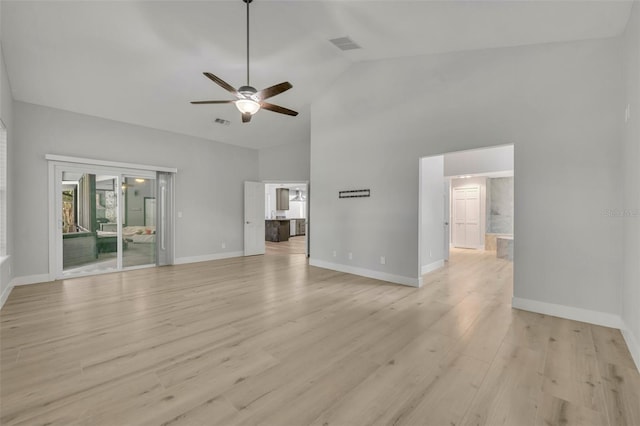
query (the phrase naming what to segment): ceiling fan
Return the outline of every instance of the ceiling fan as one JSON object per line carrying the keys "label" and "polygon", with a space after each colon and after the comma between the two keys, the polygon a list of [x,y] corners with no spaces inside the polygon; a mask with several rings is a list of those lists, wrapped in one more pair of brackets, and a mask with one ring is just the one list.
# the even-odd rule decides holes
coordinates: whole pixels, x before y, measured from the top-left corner
{"label": "ceiling fan", "polygon": [[241,0],[247,5],[246,9],[247,35],[246,41],[247,47],[247,53],[246,57],[247,63],[247,84],[237,89],[218,77],[208,72],[202,73],[208,78],[235,96],[238,99],[230,100],[192,101],[191,104],[221,104],[234,103],[238,109],[242,114],[242,122],[246,123],[250,122],[252,116],[261,109],[267,110],[292,116],[297,116],[298,112],[263,101],[291,89],[292,85],[288,82],[283,82],[259,91],[250,85],[249,80],[249,5],[254,0]]}

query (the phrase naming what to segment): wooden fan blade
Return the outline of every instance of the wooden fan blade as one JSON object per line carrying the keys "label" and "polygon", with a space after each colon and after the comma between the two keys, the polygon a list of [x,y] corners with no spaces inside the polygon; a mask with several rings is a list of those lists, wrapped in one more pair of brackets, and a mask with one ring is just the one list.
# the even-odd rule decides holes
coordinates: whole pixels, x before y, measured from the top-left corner
{"label": "wooden fan blade", "polygon": [[262,100],[275,96],[288,90],[294,87],[288,82],[284,82],[279,84],[278,84],[262,90],[258,92],[254,95],[257,99]]}
{"label": "wooden fan blade", "polygon": [[245,113],[246,114],[242,114],[242,122],[245,123],[251,122],[250,121],[252,116],[251,114]]}
{"label": "wooden fan blade", "polygon": [[275,112],[292,116],[297,116],[298,112],[289,109],[276,105],[264,102],[260,102],[261,108]]}
{"label": "wooden fan blade", "polygon": [[236,101],[232,100],[212,100],[210,101],[191,101],[191,104],[224,104],[233,103]]}
{"label": "wooden fan blade", "polygon": [[223,80],[209,72],[204,72],[203,74],[217,84],[237,97],[240,98],[242,97],[235,88]]}

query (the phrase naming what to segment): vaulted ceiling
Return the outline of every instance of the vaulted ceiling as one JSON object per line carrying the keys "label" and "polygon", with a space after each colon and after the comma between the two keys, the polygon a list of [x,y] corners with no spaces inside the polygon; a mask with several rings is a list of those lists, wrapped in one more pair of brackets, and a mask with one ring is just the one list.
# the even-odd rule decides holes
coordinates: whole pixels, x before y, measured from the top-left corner
{"label": "vaulted ceiling", "polygon": [[[252,148],[309,141],[310,105],[335,79],[355,62],[405,56],[611,37],[623,33],[630,13],[631,1],[344,1],[303,1],[254,0],[251,6],[251,84],[259,89],[289,80],[294,88],[270,101],[301,112],[296,118],[260,110],[249,125],[241,123],[239,113],[233,105],[190,105],[189,100],[230,99],[230,95],[201,74],[205,71],[211,72],[237,87],[245,84],[245,4],[240,0],[195,1],[27,1],[2,0],[1,41],[14,99],[100,117]],[[327,40],[345,36],[352,38],[363,49],[341,51]],[[214,124],[215,117],[229,120],[231,125]]]}

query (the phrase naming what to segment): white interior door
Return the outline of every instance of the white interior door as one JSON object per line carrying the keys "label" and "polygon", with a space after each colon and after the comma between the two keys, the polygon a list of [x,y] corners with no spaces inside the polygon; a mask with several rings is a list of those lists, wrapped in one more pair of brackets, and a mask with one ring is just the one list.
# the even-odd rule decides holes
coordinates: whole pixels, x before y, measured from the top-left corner
{"label": "white interior door", "polygon": [[452,234],[454,247],[466,247],[466,205],[464,197],[464,189],[456,188],[453,191],[453,230]]}
{"label": "white interior door", "polygon": [[469,186],[471,187],[454,188],[453,195],[453,246],[463,248],[480,248],[480,186]]}
{"label": "white interior door", "polygon": [[265,185],[261,182],[252,182],[248,181],[244,183],[244,256],[265,254]]}
{"label": "white interior door", "polygon": [[466,214],[466,227],[465,231],[466,243],[466,247],[473,248],[478,248],[480,245],[480,187],[474,187],[465,189],[465,198],[466,206],[465,210]]}

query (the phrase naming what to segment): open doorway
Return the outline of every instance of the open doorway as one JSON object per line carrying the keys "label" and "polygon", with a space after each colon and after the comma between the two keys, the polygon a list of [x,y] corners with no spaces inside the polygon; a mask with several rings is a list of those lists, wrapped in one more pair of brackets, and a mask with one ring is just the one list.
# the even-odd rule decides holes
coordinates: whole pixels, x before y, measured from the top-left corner
{"label": "open doorway", "polygon": [[514,235],[513,231],[514,215],[514,145],[505,145],[489,148],[452,152],[420,159],[419,242],[419,254],[420,276],[443,267],[448,260],[452,250],[473,250],[487,252],[495,252],[496,257],[509,261],[513,260]]}
{"label": "open doorway", "polygon": [[265,255],[308,255],[308,182],[272,182],[265,185]]}

